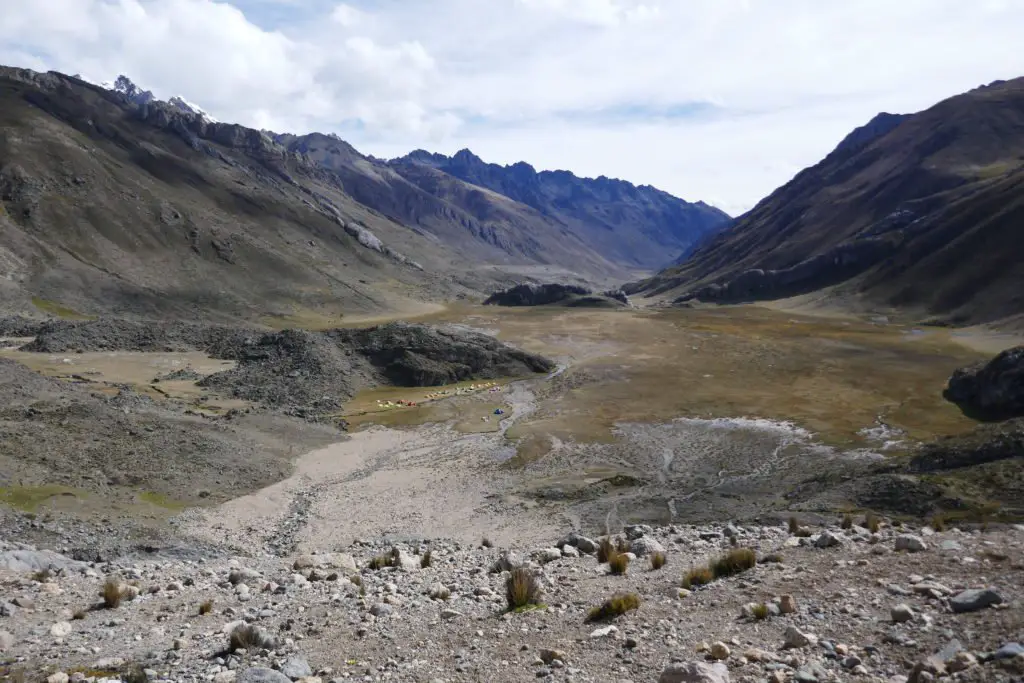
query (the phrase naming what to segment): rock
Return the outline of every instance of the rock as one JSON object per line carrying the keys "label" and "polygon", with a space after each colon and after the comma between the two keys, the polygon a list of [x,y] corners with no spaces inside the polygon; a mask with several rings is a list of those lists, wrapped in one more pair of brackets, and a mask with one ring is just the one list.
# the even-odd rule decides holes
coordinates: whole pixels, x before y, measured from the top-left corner
{"label": "rock", "polygon": [[893,622],[900,623],[911,621],[915,616],[913,611],[907,604],[900,604],[890,609],[890,615]]}
{"label": "rock", "polygon": [[441,583],[436,583],[431,586],[428,594],[431,599],[438,600],[448,600],[451,595],[451,590]]}
{"label": "rock", "polygon": [[895,547],[896,551],[903,550],[910,552],[919,552],[927,549],[927,545],[920,537],[908,534],[904,534],[897,537],[895,541]]}
{"label": "rock", "polygon": [[312,568],[316,566],[316,563],[311,555],[299,555],[294,561],[292,567],[294,571],[299,571]]}
{"label": "rock", "polygon": [[507,551],[502,554],[492,565],[490,569],[491,573],[499,573],[509,571],[522,565],[522,560],[515,552]]}
{"label": "rock", "polygon": [[62,638],[66,637],[72,633],[72,626],[69,622],[61,621],[52,625],[50,629],[50,634],[57,638]]}
{"label": "rock", "polygon": [[791,626],[786,629],[784,636],[784,643],[783,647],[787,649],[801,648],[809,646],[817,643],[817,637],[812,634],[802,632],[794,626]]}
{"label": "rock", "polygon": [[11,602],[15,605],[20,608],[28,610],[32,610],[35,608],[35,604],[33,600],[27,597],[17,597]]}
{"label": "rock", "polygon": [[728,524],[723,530],[723,536],[730,538],[737,538],[739,535],[739,529],[732,524]]}
{"label": "rock", "polygon": [[236,683],[237,679],[237,672],[232,670],[228,670],[226,671],[221,671],[214,675],[213,679],[213,683]]}
{"label": "rock", "polygon": [[999,593],[992,589],[976,589],[965,591],[955,596],[950,599],[950,606],[953,612],[958,613],[963,613],[975,611],[994,605],[1003,603],[1003,599]]}
{"label": "rock", "polygon": [[653,528],[648,525],[639,524],[637,525],[627,525],[624,530],[627,539],[631,540],[635,540],[647,535],[653,534]]}
{"label": "rock", "polygon": [[296,680],[303,677],[312,675],[312,671],[310,666],[305,658],[298,656],[291,656],[279,668],[280,672],[291,679]]}
{"label": "rock", "polygon": [[576,558],[580,557],[580,552],[576,547],[566,544],[561,547],[561,552],[564,557]]}
{"label": "rock", "polygon": [[710,646],[710,657],[715,660],[724,660],[729,658],[731,654],[731,650],[724,642],[716,641]]}
{"label": "rock", "polygon": [[797,609],[796,601],[792,595],[784,595],[780,597],[779,608],[782,614],[787,614],[795,613]]}
{"label": "rock", "polygon": [[567,656],[563,651],[552,649],[541,649],[538,654],[539,657],[545,664],[550,665],[553,661],[558,660],[562,662],[567,662]]}
{"label": "rock", "polygon": [[14,638],[12,634],[6,631],[0,631],[0,652],[5,652],[10,650],[14,645]]}
{"label": "rock", "polygon": [[956,370],[950,378],[943,395],[946,400],[957,404],[966,415],[975,419],[986,421],[997,421],[1024,416],[1024,346],[1019,346],[1002,352],[987,362]]}
{"label": "rock", "polygon": [[80,570],[86,567],[84,563],[76,561],[58,553],[48,550],[33,550],[17,549],[0,552],[0,570],[5,569],[12,572],[23,573],[37,572],[49,569]]}
{"label": "rock", "polygon": [[15,616],[19,612],[19,608],[12,603],[6,602],[0,602],[0,616],[6,617],[10,617]]}
{"label": "rock", "polygon": [[845,539],[839,534],[826,531],[817,536],[814,542],[815,547],[820,548],[827,548],[841,545]]}
{"label": "rock", "polygon": [[588,554],[596,553],[598,545],[595,541],[589,538],[581,536],[577,536],[575,546],[580,552]]}
{"label": "rock", "polygon": [[228,580],[231,584],[236,585],[240,583],[258,582],[261,578],[261,574],[257,571],[245,568],[242,568],[231,571],[228,576]]}
{"label": "rock", "polygon": [[657,552],[665,552],[664,547],[656,540],[648,536],[643,536],[632,541],[630,545],[630,552],[639,557],[644,557]]}
{"label": "rock", "polygon": [[722,663],[686,662],[669,664],[661,673],[658,679],[658,683],[730,683],[728,668]]}
{"label": "rock", "polygon": [[462,613],[456,610],[449,608],[442,610],[440,615],[443,620],[453,620],[462,617],[463,615]]}
{"label": "rock", "polygon": [[537,551],[534,554],[535,559],[542,564],[546,564],[552,562],[561,558],[562,556],[561,550],[557,548],[548,548]]}
{"label": "rock", "polygon": [[602,627],[595,630],[590,633],[590,638],[601,638],[610,636],[618,632],[619,629],[613,625],[607,625],[609,626]]}
{"label": "rock", "polygon": [[1012,642],[1004,645],[997,650],[993,655],[993,659],[999,660],[1012,658],[1020,655],[1024,655],[1024,647],[1020,643]]}
{"label": "rock", "polygon": [[958,542],[954,540],[950,539],[951,540],[943,540],[940,544],[940,548],[944,551],[959,551],[963,550],[962,545]]}
{"label": "rock", "polygon": [[391,615],[393,612],[393,608],[391,605],[384,603],[377,603],[370,608],[370,612],[375,616],[379,617]]}
{"label": "rock", "polygon": [[46,683],[68,683],[70,679],[69,675],[67,673],[59,672],[51,675],[46,678]]}
{"label": "rock", "polygon": [[978,664],[977,660],[974,655],[968,652],[962,651],[956,654],[946,665],[948,671],[954,673],[966,670]]}
{"label": "rock", "polygon": [[290,678],[279,672],[264,668],[249,668],[240,674],[237,678],[237,683],[291,683]]}

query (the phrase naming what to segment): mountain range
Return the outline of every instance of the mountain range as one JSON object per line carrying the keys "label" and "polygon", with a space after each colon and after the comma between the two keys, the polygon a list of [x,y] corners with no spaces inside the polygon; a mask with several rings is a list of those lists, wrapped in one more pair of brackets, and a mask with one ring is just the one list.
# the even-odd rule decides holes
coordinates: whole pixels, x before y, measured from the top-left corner
{"label": "mountain range", "polygon": [[730,225],[701,244],[689,257],[649,279],[627,285],[627,292],[685,302],[696,300],[724,303],[777,299],[812,293],[855,306],[886,307],[949,324],[989,323],[1024,312],[1024,78],[996,82],[948,99],[914,115],[881,114],[851,133],[821,162],[801,172]]}
{"label": "mountain range", "polygon": [[220,122],[179,96],[164,103],[123,76],[103,86],[60,73],[1,68],[0,73],[0,214],[2,294],[8,309],[32,310],[44,301],[86,314],[118,312],[187,317],[201,310],[225,318],[324,313],[332,309],[361,314],[414,308],[421,302],[477,295],[532,276],[608,283],[655,271],[675,255],[730,220],[717,209],[623,181],[579,178],[567,172],[536,173],[526,164],[501,167],[486,164],[467,151],[445,161],[418,153],[391,162],[367,157],[336,136],[279,134]]}

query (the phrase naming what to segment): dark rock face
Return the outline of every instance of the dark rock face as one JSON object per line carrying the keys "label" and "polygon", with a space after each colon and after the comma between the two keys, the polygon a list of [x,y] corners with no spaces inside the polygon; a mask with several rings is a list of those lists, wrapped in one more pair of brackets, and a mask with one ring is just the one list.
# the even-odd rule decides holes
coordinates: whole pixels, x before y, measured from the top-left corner
{"label": "dark rock face", "polygon": [[1004,351],[988,362],[956,370],[950,378],[943,397],[958,405],[965,414],[972,418],[984,421],[998,421],[1016,417],[1024,417],[1024,346]]}
{"label": "dark rock face", "polygon": [[913,457],[908,464],[908,471],[915,473],[924,473],[962,468],[1024,456],[1024,419],[1015,419],[996,425],[982,425],[969,434],[947,437],[926,444],[920,453]]}
{"label": "dark rock face", "polygon": [[615,308],[628,304],[628,299],[622,291],[611,291],[600,294],[594,294],[582,287],[570,285],[554,284],[522,284],[493,294],[484,301],[484,305],[517,306],[535,306],[556,305],[581,308]]}
{"label": "dark rock face", "polygon": [[578,286],[557,284],[544,284],[540,285],[526,284],[521,284],[505,290],[494,293],[484,301],[484,305],[519,306],[536,306],[549,305],[562,302],[575,296],[587,296],[591,294],[589,290]]}

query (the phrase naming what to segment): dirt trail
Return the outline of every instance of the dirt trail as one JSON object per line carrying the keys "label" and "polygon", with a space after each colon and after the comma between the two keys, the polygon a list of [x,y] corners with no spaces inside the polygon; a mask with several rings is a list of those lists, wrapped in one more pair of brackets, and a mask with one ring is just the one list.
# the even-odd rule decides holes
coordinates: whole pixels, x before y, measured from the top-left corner
{"label": "dirt trail", "polygon": [[401,540],[442,537],[477,543],[485,535],[497,542],[526,542],[550,538],[565,528],[565,521],[507,495],[507,477],[497,467],[509,449],[504,436],[509,427],[533,413],[537,406],[530,382],[514,382],[501,397],[511,409],[498,432],[460,435],[450,424],[428,424],[411,431],[376,427],[352,434],[348,439],[308,453],[298,458],[294,473],[287,479],[213,509],[186,513],[182,530],[203,539],[223,543],[245,553],[285,554],[306,549],[323,551],[349,545],[354,539],[385,537]]}

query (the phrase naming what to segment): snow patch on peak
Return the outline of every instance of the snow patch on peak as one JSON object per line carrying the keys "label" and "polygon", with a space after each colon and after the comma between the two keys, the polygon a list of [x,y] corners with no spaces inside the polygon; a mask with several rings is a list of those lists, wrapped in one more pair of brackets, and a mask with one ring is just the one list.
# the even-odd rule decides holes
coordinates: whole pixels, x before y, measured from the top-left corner
{"label": "snow patch on peak", "polygon": [[218,121],[211,116],[204,110],[196,104],[190,102],[179,96],[173,96],[168,100],[168,104],[186,113],[200,116],[208,123],[215,123]]}

